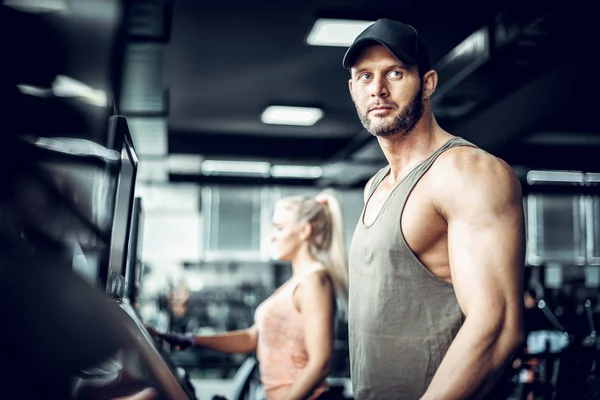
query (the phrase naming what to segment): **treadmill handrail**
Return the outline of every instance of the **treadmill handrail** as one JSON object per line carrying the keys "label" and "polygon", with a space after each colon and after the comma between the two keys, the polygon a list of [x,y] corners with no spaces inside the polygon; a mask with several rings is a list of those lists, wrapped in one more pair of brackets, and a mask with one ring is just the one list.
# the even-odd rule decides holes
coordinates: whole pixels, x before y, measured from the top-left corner
{"label": "treadmill handrail", "polygon": [[[126,328],[127,333],[130,335],[131,343],[140,354],[143,359],[148,365],[160,385],[160,387],[171,400],[190,400],[179,383],[177,379],[173,374],[154,346],[150,344],[152,339],[144,327],[129,314],[128,318],[123,318]],[[124,303],[123,307],[132,307],[128,304]],[[128,314],[123,308],[121,308],[121,311]]]}
{"label": "treadmill handrail", "polygon": [[246,389],[247,390],[250,379],[254,371],[257,366],[257,361],[253,356],[249,356],[242,364],[237,371],[233,379],[234,386],[232,394],[232,400],[243,400]]}

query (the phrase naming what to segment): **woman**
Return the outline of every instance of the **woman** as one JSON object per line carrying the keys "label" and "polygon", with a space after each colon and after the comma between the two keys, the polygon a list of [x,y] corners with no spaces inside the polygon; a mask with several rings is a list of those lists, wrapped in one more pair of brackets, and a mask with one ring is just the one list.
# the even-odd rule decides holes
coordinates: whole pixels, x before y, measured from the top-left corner
{"label": "woman", "polygon": [[292,276],[258,307],[255,313],[255,324],[248,329],[211,336],[201,336],[168,334],[159,336],[182,349],[192,346],[202,346],[227,353],[248,353],[256,351],[259,362],[260,374],[268,400],[317,399],[327,388],[325,379],[329,371],[333,352],[333,326],[336,304],[345,304],[347,297],[347,260],[340,207],[335,197],[326,191],[316,197],[302,196],[287,197],[278,201],[275,208],[271,240],[277,259],[292,262]]}

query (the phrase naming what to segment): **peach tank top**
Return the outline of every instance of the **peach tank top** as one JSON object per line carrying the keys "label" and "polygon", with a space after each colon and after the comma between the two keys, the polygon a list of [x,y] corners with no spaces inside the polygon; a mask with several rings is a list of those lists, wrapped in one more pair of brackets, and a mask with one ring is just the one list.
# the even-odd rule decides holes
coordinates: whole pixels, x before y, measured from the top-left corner
{"label": "peach tank top", "polygon": [[[284,397],[287,392],[297,379],[308,362],[308,356],[305,346],[302,316],[294,306],[292,295],[299,283],[309,274],[318,269],[313,269],[296,277],[292,277],[260,305],[255,311],[255,321],[258,331],[257,357],[259,361],[259,369],[261,378],[268,400],[278,400]],[[326,390],[327,386],[325,379],[315,390],[309,399],[316,399]]]}

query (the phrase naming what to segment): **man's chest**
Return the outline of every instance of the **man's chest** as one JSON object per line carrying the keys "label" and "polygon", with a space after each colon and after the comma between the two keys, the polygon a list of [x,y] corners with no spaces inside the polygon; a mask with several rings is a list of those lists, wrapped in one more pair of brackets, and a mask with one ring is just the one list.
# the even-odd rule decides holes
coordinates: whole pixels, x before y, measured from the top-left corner
{"label": "man's chest", "polygon": [[435,207],[435,193],[431,192],[429,184],[425,179],[411,189],[396,187],[382,183],[373,193],[366,203],[362,223],[370,228],[376,224],[395,224],[399,225],[401,235],[413,252],[419,256],[424,255],[433,248],[439,247],[440,241],[444,241],[446,237],[447,226],[446,222]]}

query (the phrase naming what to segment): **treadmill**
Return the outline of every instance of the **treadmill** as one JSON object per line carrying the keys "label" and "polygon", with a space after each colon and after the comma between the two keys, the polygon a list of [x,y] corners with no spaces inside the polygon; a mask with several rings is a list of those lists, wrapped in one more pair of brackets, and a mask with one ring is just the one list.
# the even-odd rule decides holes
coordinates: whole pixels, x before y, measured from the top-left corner
{"label": "treadmill", "polygon": [[5,306],[0,311],[3,327],[0,331],[0,339],[6,349],[1,364],[13,372],[1,376],[0,396],[18,389],[16,398],[39,398],[40,392],[55,398],[78,399],[114,399],[136,394],[147,388],[154,390],[153,399],[196,400],[194,389],[185,373],[172,363],[161,342],[151,336],[136,312],[130,298],[133,281],[125,277],[135,277],[134,263],[128,263],[128,252],[131,248],[130,235],[132,230],[135,181],[137,162],[126,118],[116,115],[110,117],[107,146],[80,138],[21,136],[16,139],[23,160],[31,160],[32,172],[26,181],[19,181],[21,200],[37,219],[27,229],[17,228],[10,239],[0,238],[4,250],[0,264],[0,300]]}
{"label": "treadmill", "polygon": [[196,400],[194,388],[184,370],[176,367],[170,359],[161,342],[150,334],[144,325],[135,308],[140,281],[139,247],[141,240],[141,199],[134,199],[136,177],[138,162],[126,118],[122,116],[117,115],[110,117],[108,143],[114,153],[120,155],[106,168],[113,183],[113,189],[104,201],[112,218],[109,218],[110,231],[106,235],[109,245],[98,258],[96,286],[109,297],[117,309],[115,322],[125,330],[123,344],[118,351],[98,364],[81,371],[75,380],[74,399],[94,399],[138,392],[150,386],[156,390],[156,398],[190,400]]}

